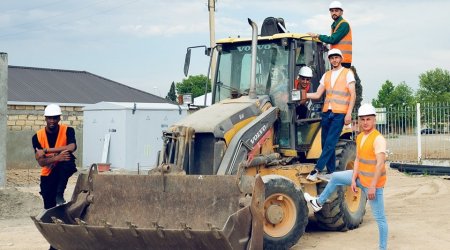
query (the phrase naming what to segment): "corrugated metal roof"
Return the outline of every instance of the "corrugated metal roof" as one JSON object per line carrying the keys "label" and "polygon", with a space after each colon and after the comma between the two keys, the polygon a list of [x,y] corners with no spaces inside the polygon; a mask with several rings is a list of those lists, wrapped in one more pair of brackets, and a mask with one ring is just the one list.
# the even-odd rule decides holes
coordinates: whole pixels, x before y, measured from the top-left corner
{"label": "corrugated metal roof", "polygon": [[98,103],[102,101],[121,102],[163,103],[169,103],[166,99],[125,85],[85,71],[81,71],[41,68],[15,66],[8,66],[8,101],[21,102],[83,103],[88,104]]}
{"label": "corrugated metal roof", "polygon": [[186,106],[182,106],[173,104],[165,103],[148,103],[128,102],[98,102],[100,103],[86,105],[83,109],[83,111],[102,110],[132,110],[134,109],[139,110],[186,110],[189,108]]}

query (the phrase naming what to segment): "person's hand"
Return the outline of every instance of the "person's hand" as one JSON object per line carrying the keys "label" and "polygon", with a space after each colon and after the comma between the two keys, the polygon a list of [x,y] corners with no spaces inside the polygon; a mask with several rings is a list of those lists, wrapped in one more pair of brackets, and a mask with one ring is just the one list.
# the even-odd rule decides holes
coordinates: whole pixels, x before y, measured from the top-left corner
{"label": "person's hand", "polygon": [[308,32],[307,34],[311,36],[313,38],[318,38],[319,35],[315,33]]}
{"label": "person's hand", "polygon": [[72,158],[70,156],[70,152],[67,150],[62,151],[59,155],[55,156],[58,161],[68,161]]}
{"label": "person's hand", "polygon": [[369,187],[368,190],[368,199],[370,200],[374,200],[375,198],[376,188],[374,187]]}
{"label": "person's hand", "polygon": [[355,195],[358,193],[356,182],[355,180],[352,180],[351,187],[352,190]]}
{"label": "person's hand", "polygon": [[45,156],[45,154],[43,150],[44,149],[40,149],[36,148],[36,152],[35,157],[37,159],[39,159]]}
{"label": "person's hand", "polygon": [[347,125],[351,123],[352,121],[352,119],[351,114],[346,114],[345,119],[345,125]]}

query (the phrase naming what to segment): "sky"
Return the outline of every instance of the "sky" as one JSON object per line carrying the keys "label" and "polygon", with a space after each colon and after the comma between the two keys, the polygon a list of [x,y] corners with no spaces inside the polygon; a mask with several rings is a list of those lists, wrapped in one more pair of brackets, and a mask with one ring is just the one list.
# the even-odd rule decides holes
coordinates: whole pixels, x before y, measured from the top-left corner
{"label": "sky", "polygon": [[[8,53],[9,65],[86,71],[165,98],[172,82],[182,82],[184,60],[187,46],[209,45],[209,29],[207,0],[28,0],[2,0],[0,16],[0,51]],[[448,15],[450,0],[421,1],[417,0],[366,0],[343,0],[344,17],[351,25],[353,36],[353,63],[362,81],[364,102],[368,102],[376,96],[383,83],[388,79],[395,84],[404,82],[416,90],[419,85],[419,75],[435,68],[450,69],[450,19]],[[331,1],[315,0],[217,0],[215,16],[216,28],[216,39],[231,37],[251,37],[251,30],[246,18],[251,18],[260,26],[265,18],[271,16],[284,18],[288,31],[299,33],[312,32],[322,34],[329,34],[332,21],[327,7]],[[206,74],[208,70],[208,59],[201,50],[193,50],[191,60],[190,74]]]}

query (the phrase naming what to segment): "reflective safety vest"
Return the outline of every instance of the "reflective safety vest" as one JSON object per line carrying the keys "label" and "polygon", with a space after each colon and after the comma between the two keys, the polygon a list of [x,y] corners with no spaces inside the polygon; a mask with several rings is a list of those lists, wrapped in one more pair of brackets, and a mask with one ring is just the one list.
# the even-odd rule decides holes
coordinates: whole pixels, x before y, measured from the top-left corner
{"label": "reflective safety vest", "polygon": [[[64,146],[68,145],[67,144],[67,136],[66,134],[68,126],[63,124],[59,125],[59,130],[56,142],[54,148]],[[37,131],[37,138],[42,148],[50,148],[48,141],[47,135],[45,131],[45,128],[43,128]],[[56,162],[51,166],[45,166],[41,167],[41,176],[47,176],[51,173],[53,166],[57,164],[57,162]],[[49,157],[50,157],[54,155],[53,153],[48,153],[44,156]]]}
{"label": "reflective safety vest", "polygon": [[[372,181],[375,174],[377,161],[376,158],[375,149],[373,145],[376,138],[380,134],[378,130],[373,130],[367,137],[363,145],[361,143],[364,133],[360,133],[357,137],[356,141],[358,154],[357,155],[359,163],[358,172],[358,177],[361,183],[365,187],[370,187]],[[384,163],[381,175],[376,184],[376,188],[384,187],[386,180],[386,171]]]}
{"label": "reflective safety vest", "polygon": [[[341,50],[341,51],[343,55],[343,59],[342,63],[352,63],[352,32],[349,24],[349,30],[347,34],[336,44],[330,45],[331,49],[335,48]],[[341,21],[336,25],[335,29],[336,31],[343,22],[349,23],[343,19],[341,19]],[[334,30],[331,30],[331,33],[334,33]]]}
{"label": "reflective safety vest", "polygon": [[333,113],[339,113],[343,114],[347,113],[348,108],[350,103],[350,99],[351,95],[347,87],[347,74],[350,70],[347,68],[343,68],[341,72],[337,78],[333,88],[331,86],[331,77],[332,71],[325,72],[324,83],[326,92],[326,96],[325,101],[323,107],[323,112],[327,112],[329,108],[329,104],[331,104],[331,108]]}

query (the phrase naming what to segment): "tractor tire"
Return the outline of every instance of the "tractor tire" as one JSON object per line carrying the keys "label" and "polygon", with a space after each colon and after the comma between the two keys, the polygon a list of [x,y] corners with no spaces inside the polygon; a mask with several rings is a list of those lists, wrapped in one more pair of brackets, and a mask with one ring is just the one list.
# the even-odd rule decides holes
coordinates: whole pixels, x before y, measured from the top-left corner
{"label": "tractor tire", "polygon": [[264,224],[264,249],[288,249],[296,244],[305,231],[306,226],[308,222],[308,210],[306,201],[303,198],[303,192],[290,180],[288,178],[276,175],[268,175],[262,177],[265,185],[265,192],[264,211],[265,215]]}
{"label": "tractor tire", "polygon": [[[315,214],[319,227],[326,230],[333,231],[345,231],[355,229],[362,223],[365,211],[367,200],[366,196],[359,187],[356,196],[352,191],[350,186],[339,186],[336,190],[329,198],[327,203],[324,204],[322,209]],[[356,156],[356,146],[354,142],[349,140],[340,140],[336,147],[336,171],[353,170],[354,161]],[[318,183],[318,195],[325,189],[327,182]]]}

